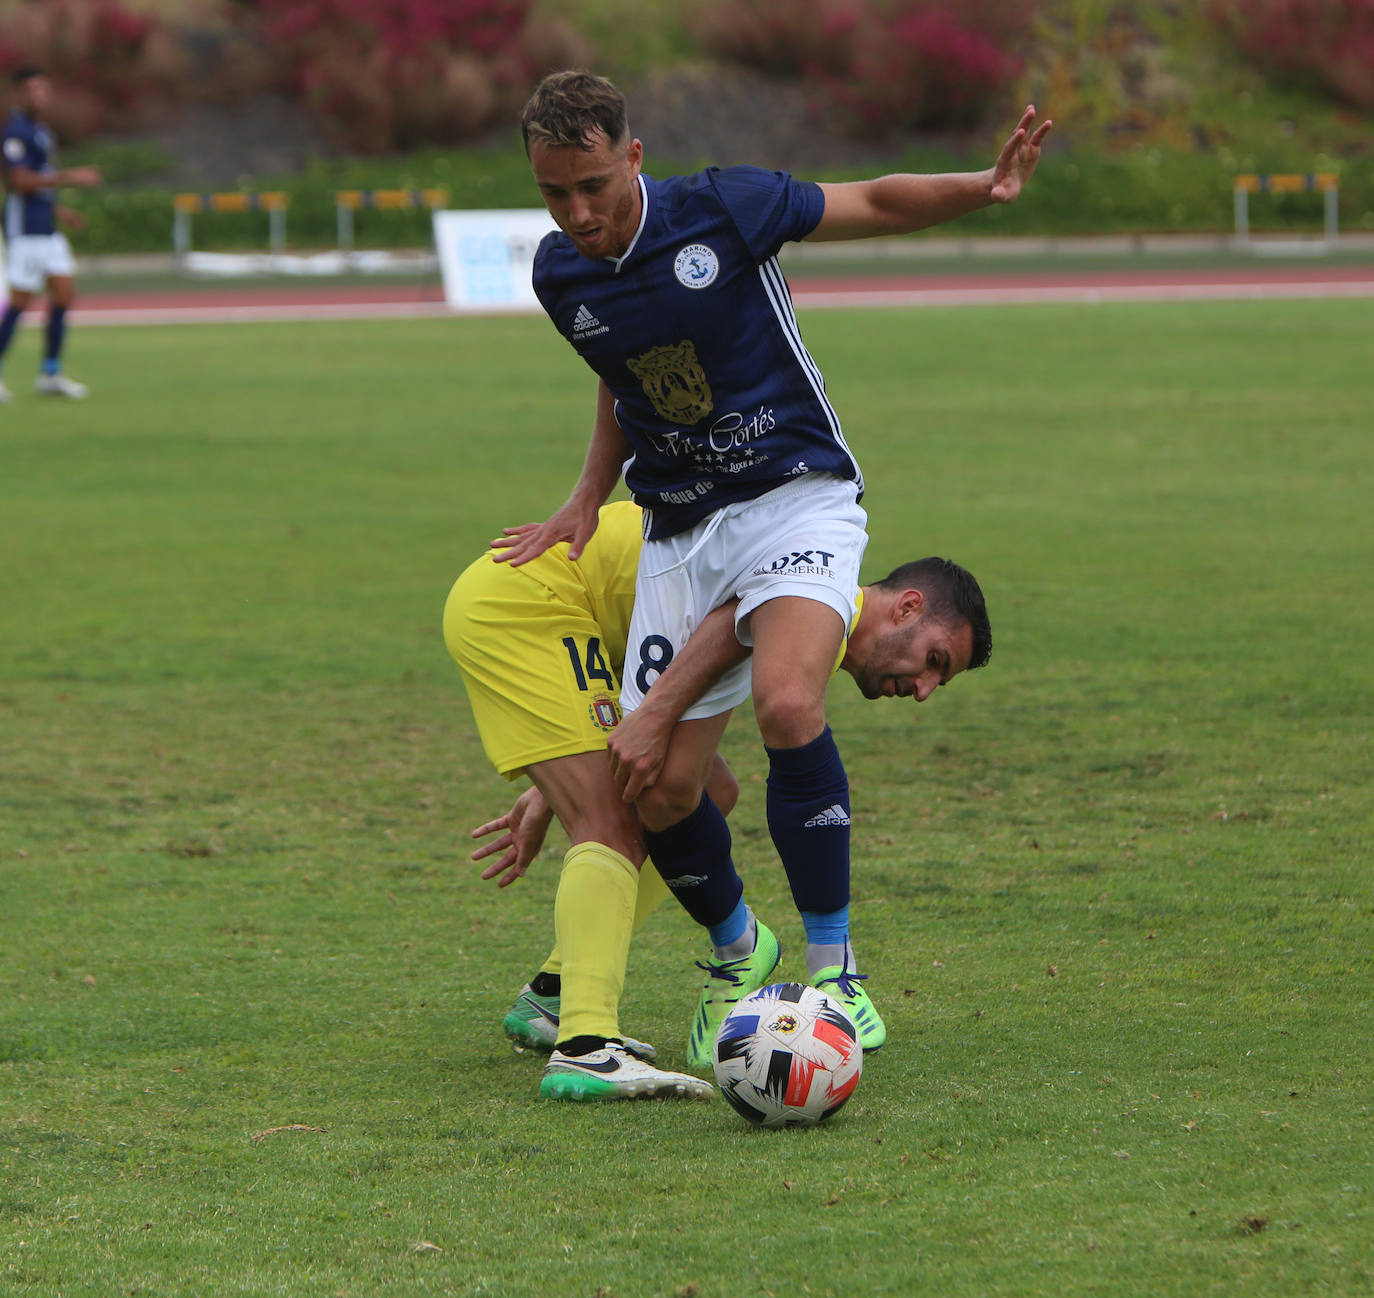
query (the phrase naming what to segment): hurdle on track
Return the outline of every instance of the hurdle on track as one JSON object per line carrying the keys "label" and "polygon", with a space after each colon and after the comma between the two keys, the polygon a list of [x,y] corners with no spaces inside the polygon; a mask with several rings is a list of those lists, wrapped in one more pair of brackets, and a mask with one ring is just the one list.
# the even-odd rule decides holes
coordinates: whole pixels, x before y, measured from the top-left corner
{"label": "hurdle on track", "polygon": [[260,192],[234,191],[214,193],[184,193],[173,196],[174,223],[173,228],[173,249],[179,261],[191,251],[191,218],[193,213],[230,213],[266,211],[269,217],[269,245],[271,253],[280,254],[286,250],[285,218],[290,196],[283,192]]}
{"label": "hurdle on track", "polygon": [[335,198],[337,217],[338,245],[340,251],[347,253],[353,250],[355,213],[362,210],[410,210],[426,207],[432,210],[445,207],[448,201],[448,192],[443,189],[389,189],[385,190],[352,190],[336,191]]}
{"label": "hurdle on track", "polygon": [[1249,195],[1253,193],[1279,193],[1322,192],[1324,196],[1324,230],[1326,241],[1334,243],[1338,238],[1338,214],[1339,192],[1338,176],[1334,173],[1294,173],[1272,174],[1243,173],[1233,177],[1236,234],[1237,240],[1248,241],[1250,237],[1249,216]]}

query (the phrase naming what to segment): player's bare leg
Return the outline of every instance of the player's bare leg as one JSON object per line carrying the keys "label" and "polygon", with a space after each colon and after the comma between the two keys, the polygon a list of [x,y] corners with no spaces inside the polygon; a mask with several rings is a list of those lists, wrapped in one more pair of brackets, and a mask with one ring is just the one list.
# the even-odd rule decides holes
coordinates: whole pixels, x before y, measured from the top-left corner
{"label": "player's bare leg", "polygon": [[643,839],[635,812],[616,797],[607,753],[603,750],[562,757],[530,766],[528,774],[569,836],[571,845],[565,857],[555,905],[555,932],[561,960],[562,1008],[558,1037],[560,1046],[579,1036],[619,1040],[618,1007],[633,924],[639,869],[645,858]]}
{"label": "player's bare leg", "polygon": [[638,899],[640,869],[646,857],[637,816],[619,797],[610,771],[609,757],[604,750],[560,758],[532,766],[528,773],[573,841],[564,859],[555,906],[555,929],[561,961],[559,1022],[556,1045],[541,1081],[540,1094],[546,1098],[566,1100],[666,1097],[700,1098],[711,1094],[711,1088],[697,1079],[658,1069],[629,1050],[619,1028],[618,1009]]}
{"label": "player's bare leg", "polygon": [[710,771],[730,714],[678,723],[656,784],[642,794],[638,802],[650,853],[667,883],[687,910],[710,934],[712,958],[698,964],[707,974],[688,1034],[688,1067],[703,1069],[711,1066],[711,1050],[719,1023],[738,1000],[765,984],[780,960],[780,947],[775,937],[743,901],[743,887],[731,858],[731,839],[722,810],[703,789],[710,787]]}
{"label": "player's bare leg", "polygon": [[841,647],[845,627],[838,613],[822,602],[796,597],[778,597],[753,611],[749,622],[755,643],[752,672],[756,716],[770,761],[767,800],[768,823],[808,937],[806,961],[812,982],[843,1001],[854,1018],[865,1050],[877,1049],[886,1039],[886,1029],[862,987],[849,938],[850,865],[850,809],[847,776],[825,718],[825,688]]}

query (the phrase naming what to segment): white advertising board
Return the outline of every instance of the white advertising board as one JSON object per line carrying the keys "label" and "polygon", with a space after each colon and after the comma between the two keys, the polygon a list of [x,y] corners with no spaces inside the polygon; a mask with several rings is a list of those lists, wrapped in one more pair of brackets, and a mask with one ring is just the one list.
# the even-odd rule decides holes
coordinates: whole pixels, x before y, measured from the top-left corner
{"label": "white advertising board", "polygon": [[530,283],[534,254],[544,235],[557,227],[547,212],[541,209],[521,210],[463,211],[438,211],[433,214],[434,232],[446,301],[454,310],[539,310],[539,305]]}

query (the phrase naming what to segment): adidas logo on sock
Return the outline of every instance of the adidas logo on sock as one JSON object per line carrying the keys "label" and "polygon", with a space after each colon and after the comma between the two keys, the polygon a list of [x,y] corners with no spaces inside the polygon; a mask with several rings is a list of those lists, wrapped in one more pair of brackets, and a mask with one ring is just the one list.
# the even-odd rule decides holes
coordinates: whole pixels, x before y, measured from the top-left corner
{"label": "adidas logo on sock", "polygon": [[603,325],[585,304],[580,304],[575,314],[572,325],[572,335],[575,341],[609,332],[608,327]]}
{"label": "adidas logo on sock", "polygon": [[804,822],[804,827],[810,827],[850,825],[849,813],[839,804],[835,804]]}

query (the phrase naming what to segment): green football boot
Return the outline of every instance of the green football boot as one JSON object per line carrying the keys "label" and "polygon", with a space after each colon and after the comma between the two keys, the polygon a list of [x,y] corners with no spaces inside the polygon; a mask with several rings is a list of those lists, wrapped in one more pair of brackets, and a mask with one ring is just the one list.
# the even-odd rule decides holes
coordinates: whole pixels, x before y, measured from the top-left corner
{"label": "green football boot", "polygon": [[732,1007],[742,999],[767,984],[780,959],[781,948],[775,935],[756,917],[756,941],[754,951],[746,956],[723,962],[696,962],[707,973],[689,1035],[687,1062],[689,1068],[704,1070],[713,1068],[713,1044],[721,1023]]}
{"label": "green football boot", "polygon": [[560,996],[538,996],[527,983],[519,993],[513,1006],[503,1021],[503,1029],[519,1051],[536,1050],[547,1053],[552,1051],[556,1044],[559,1025]]}
{"label": "green football boot", "polygon": [[810,984],[835,999],[846,1011],[858,1029],[860,1046],[866,1054],[876,1051],[887,1041],[886,1026],[861,983],[868,976],[845,970],[840,966],[831,966],[818,971],[812,979]]}
{"label": "green football boot", "polygon": [[[533,992],[530,985],[526,984],[519,993],[513,1006],[503,1020],[503,1028],[517,1052],[532,1050],[548,1053],[554,1052],[559,1032],[561,996],[541,996]],[[652,1063],[657,1056],[653,1045],[625,1036],[623,1042],[627,1051],[638,1059]]]}

